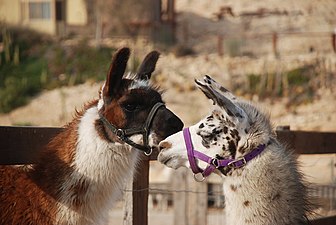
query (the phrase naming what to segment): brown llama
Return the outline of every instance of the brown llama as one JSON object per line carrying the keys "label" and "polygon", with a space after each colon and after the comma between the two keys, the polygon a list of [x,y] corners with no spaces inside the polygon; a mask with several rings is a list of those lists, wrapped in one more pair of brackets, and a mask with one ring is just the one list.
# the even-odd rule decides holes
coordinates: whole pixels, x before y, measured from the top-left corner
{"label": "brown llama", "polygon": [[0,166],[0,224],[42,225],[69,224],[73,225],[100,224],[106,224],[108,213],[116,199],[120,197],[125,184],[133,175],[139,159],[139,150],[150,153],[152,148],[156,148],[159,142],[168,136],[182,129],[183,124],[178,117],[165,107],[159,89],[148,83],[160,54],[154,50],[146,56],[137,73],[133,75],[128,75],[123,78],[130,52],[129,48],[122,48],[115,53],[105,83],[102,88],[99,99],[87,103],[82,111],[77,113],[74,119],[65,127],[64,131],[55,137],[43,150],[37,163],[28,167],[14,166]]}

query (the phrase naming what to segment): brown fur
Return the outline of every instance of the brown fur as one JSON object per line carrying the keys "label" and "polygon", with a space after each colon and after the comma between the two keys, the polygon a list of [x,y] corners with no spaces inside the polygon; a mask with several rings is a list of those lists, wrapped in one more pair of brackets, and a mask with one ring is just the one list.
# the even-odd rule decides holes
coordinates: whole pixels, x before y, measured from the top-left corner
{"label": "brown fur", "polygon": [[[82,111],[76,113],[75,117],[72,122],[65,126],[65,130],[54,138],[42,152],[38,163],[32,166],[28,171],[21,167],[9,166],[0,166],[0,203],[0,224],[50,224],[54,224],[56,212],[56,202],[59,196],[58,190],[59,186],[62,182],[72,170],[70,165],[74,157],[77,139],[77,129],[79,121],[85,110],[97,103],[97,100],[86,105]],[[80,192],[85,189],[85,185],[82,187],[78,186],[73,188]]]}

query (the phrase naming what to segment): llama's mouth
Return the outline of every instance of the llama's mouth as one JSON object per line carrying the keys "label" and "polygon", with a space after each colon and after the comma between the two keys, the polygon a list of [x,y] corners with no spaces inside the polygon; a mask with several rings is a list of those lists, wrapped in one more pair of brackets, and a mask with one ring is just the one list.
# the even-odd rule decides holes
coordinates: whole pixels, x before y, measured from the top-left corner
{"label": "llama's mouth", "polygon": [[161,152],[158,156],[158,161],[166,166],[171,168],[173,169],[177,169],[182,166],[184,165],[183,160],[181,158],[177,157],[172,157],[168,155]]}
{"label": "llama's mouth", "polygon": [[162,164],[167,165],[170,160],[171,162],[172,158],[167,158],[162,161],[160,161]]}
{"label": "llama's mouth", "polygon": [[158,161],[167,166],[172,168],[172,164],[174,164],[172,159],[174,158],[170,157],[165,157],[161,154],[159,154],[158,157]]}

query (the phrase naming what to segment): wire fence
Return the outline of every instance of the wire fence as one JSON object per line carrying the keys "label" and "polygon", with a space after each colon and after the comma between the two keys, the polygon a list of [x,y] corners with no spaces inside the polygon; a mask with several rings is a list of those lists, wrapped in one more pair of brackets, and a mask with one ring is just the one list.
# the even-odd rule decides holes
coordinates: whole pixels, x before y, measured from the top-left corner
{"label": "wire fence", "polygon": [[[219,197],[224,199],[224,196],[223,191],[201,191],[189,189],[180,189],[158,188],[152,188],[148,187],[150,188],[136,189],[124,189],[123,192],[146,192],[148,191],[150,195],[162,194],[165,195],[171,195],[175,193],[194,194],[204,194],[208,196],[208,200],[209,202],[213,198]],[[309,196],[314,197],[322,198],[326,198],[332,200],[336,200],[336,185],[330,184],[332,185],[316,185],[314,186],[309,188]],[[208,188],[215,185],[220,187],[221,189],[221,185],[208,183]],[[336,204],[332,204],[330,208],[332,210],[336,210]]]}
{"label": "wire fence", "polygon": [[[203,183],[198,183],[194,181],[191,173],[188,169],[184,168],[177,171],[171,171],[170,177],[164,183],[159,175],[161,182],[150,181],[148,188],[133,189],[123,188],[124,193],[139,192],[149,192],[148,205],[148,224],[153,225],[178,225],[178,220],[187,221],[186,224],[200,224],[225,225],[225,197],[223,193],[222,183],[220,179],[214,179],[218,176],[211,176],[210,180]],[[328,215],[334,215],[336,211],[336,185],[319,185],[309,186],[309,195],[318,206],[314,211],[317,215],[325,216]],[[204,219],[202,223],[194,223],[195,211]],[[318,166],[325,163],[322,158],[317,157],[313,166]],[[206,207],[194,210],[204,203]],[[120,215],[116,215],[115,219],[121,218]],[[309,164],[310,168],[313,165]],[[158,175],[156,170],[156,177]],[[154,164],[160,164],[156,162]],[[119,213],[123,213],[121,210]]]}
{"label": "wire fence", "polygon": [[276,32],[255,32],[251,33],[247,32],[232,32],[224,34],[217,32],[196,32],[187,24],[179,24],[177,30],[177,34],[180,44],[191,47],[198,52],[217,52],[218,55],[235,57],[238,56],[244,56],[254,58],[264,56],[273,55],[277,57],[284,55],[297,55],[317,52],[320,53],[336,53],[336,34],[332,31],[320,31],[312,32],[308,31]]}
{"label": "wire fence", "polygon": [[[163,225],[175,225],[176,223],[177,216],[175,207],[179,207],[175,203],[176,195],[181,194],[185,196],[185,200],[188,202],[182,212],[186,215],[189,224],[193,224],[190,217],[193,213],[194,209],[198,205],[191,204],[196,196],[206,197],[207,207],[205,214],[206,224],[217,225],[225,225],[225,198],[222,189],[222,185],[217,183],[207,183],[206,186],[207,187],[206,191],[201,191],[197,188],[179,188],[175,189],[168,184],[150,184],[150,187],[135,190],[129,189],[123,189],[124,193],[135,192],[149,192],[148,210],[148,224]],[[324,216],[327,215],[334,215],[336,211],[336,185],[316,185],[309,188],[309,195],[319,207],[313,211],[318,215]],[[115,209],[113,220],[114,219],[119,219],[123,208]],[[116,221],[112,224],[117,224]]]}

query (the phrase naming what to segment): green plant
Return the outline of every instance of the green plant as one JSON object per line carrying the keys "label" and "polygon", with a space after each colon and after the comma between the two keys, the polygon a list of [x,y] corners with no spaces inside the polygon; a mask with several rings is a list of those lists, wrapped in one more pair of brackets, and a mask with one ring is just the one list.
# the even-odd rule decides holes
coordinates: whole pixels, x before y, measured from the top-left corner
{"label": "green plant", "polygon": [[82,41],[77,45],[64,47],[60,45],[55,45],[48,50],[48,55],[47,59],[48,63],[48,70],[50,74],[54,81],[48,84],[49,87],[68,85],[74,85],[85,82],[87,79],[100,80],[105,79],[106,73],[112,57],[112,53],[114,49],[104,47],[98,48],[94,48],[89,46],[86,41]]}
{"label": "green plant", "polygon": [[248,74],[247,76],[248,82],[248,86],[249,92],[256,93],[258,89],[258,85],[259,85],[261,78],[260,80],[260,75],[254,74]]}
{"label": "green plant", "polygon": [[254,74],[247,74],[247,80],[248,84],[246,85],[247,89],[246,92],[250,94],[257,94],[261,97],[276,96],[281,97],[286,96],[290,97],[290,99],[298,104],[307,102],[311,101],[314,95],[314,80],[317,79],[319,75],[316,74],[316,65],[310,64],[311,65],[306,65],[284,72],[280,74],[271,73],[267,73],[262,75]]}
{"label": "green plant", "polygon": [[15,108],[24,104],[28,101],[30,97],[38,93],[41,89],[43,85],[41,78],[42,71],[46,66],[45,60],[41,59],[30,59],[23,62],[19,66],[11,65],[3,65],[0,70],[1,74],[0,79],[0,112],[8,112]]}
{"label": "green plant", "polygon": [[310,72],[312,68],[309,66],[303,66],[305,67],[296,68],[287,72],[287,76],[289,84],[290,85],[302,85],[307,84],[310,80],[311,79]]}

